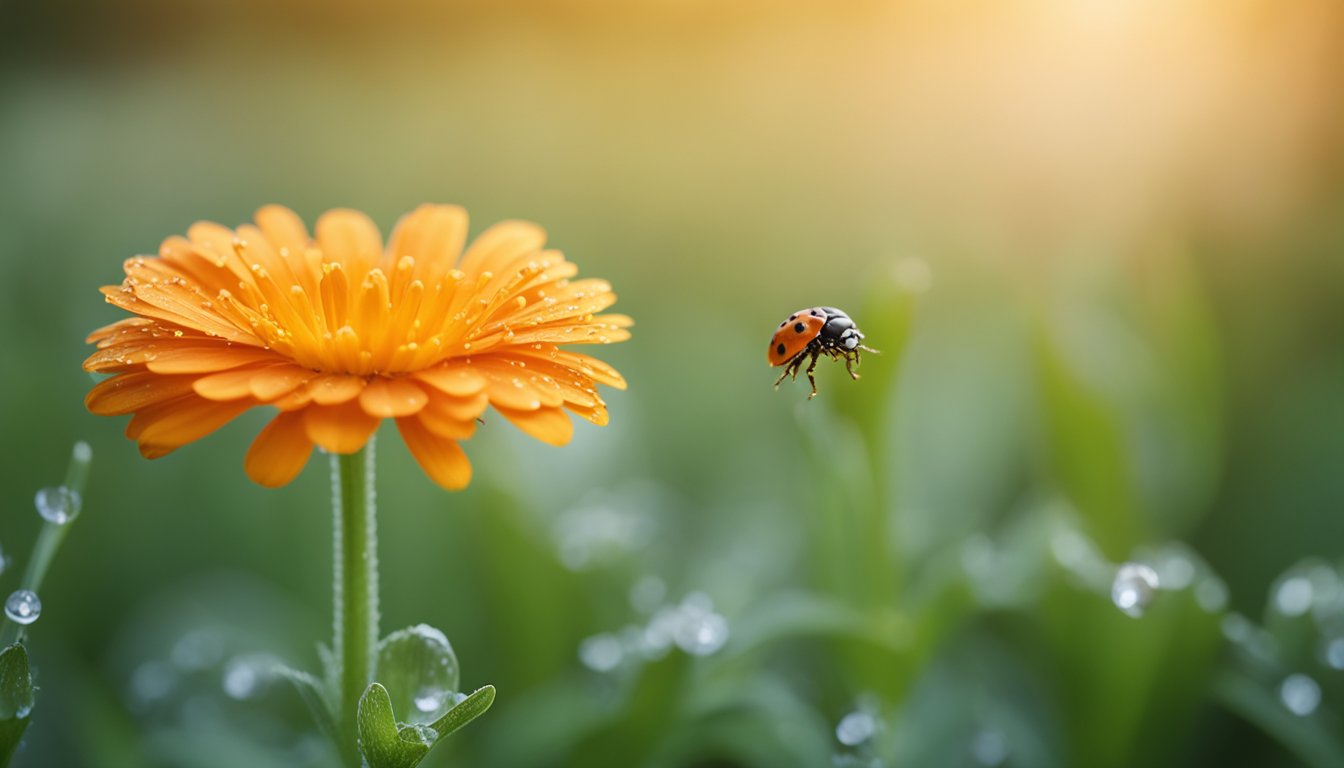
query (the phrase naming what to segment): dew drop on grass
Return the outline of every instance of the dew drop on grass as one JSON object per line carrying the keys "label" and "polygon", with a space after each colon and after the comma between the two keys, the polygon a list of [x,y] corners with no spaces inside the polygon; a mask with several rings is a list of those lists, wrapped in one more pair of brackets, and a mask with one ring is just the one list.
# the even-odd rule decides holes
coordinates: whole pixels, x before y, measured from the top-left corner
{"label": "dew drop on grass", "polygon": [[613,670],[621,663],[624,653],[623,647],[619,638],[609,633],[601,633],[584,639],[579,646],[579,658],[586,668],[599,672],[608,672]]}
{"label": "dew drop on grass", "polygon": [[5,604],[5,615],[14,622],[25,625],[31,624],[39,618],[41,610],[41,601],[33,591],[20,589],[11,593]]}
{"label": "dew drop on grass", "polygon": [[1151,567],[1138,563],[1126,563],[1119,568],[1112,584],[1111,597],[1114,604],[1124,613],[1135,618],[1141,617],[1145,609],[1153,598],[1159,585],[1157,574]]}
{"label": "dew drop on grass", "polygon": [[75,519],[79,513],[81,505],[81,500],[78,493],[63,486],[44,488],[38,491],[35,497],[35,505],[38,512],[43,519],[54,524],[63,525]]}
{"label": "dew drop on grass", "polygon": [[875,734],[877,727],[877,722],[872,714],[863,710],[858,710],[847,714],[840,720],[835,729],[836,738],[842,744],[853,747],[865,743]]}
{"label": "dew drop on grass", "polygon": [[1301,674],[1292,674],[1283,681],[1279,690],[1280,697],[1285,707],[1294,714],[1300,716],[1307,716],[1314,712],[1320,704],[1321,696],[1321,690],[1319,684],[1311,677]]}

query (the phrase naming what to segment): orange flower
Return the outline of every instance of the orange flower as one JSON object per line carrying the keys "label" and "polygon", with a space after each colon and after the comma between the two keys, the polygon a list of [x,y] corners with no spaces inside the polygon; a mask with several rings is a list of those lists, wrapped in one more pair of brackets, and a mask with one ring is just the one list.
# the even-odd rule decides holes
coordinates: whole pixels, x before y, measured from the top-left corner
{"label": "orange flower", "polygon": [[136,314],[93,332],[87,340],[99,347],[83,364],[87,371],[113,373],[86,396],[88,410],[101,415],[133,414],[126,431],[146,458],[156,458],[209,434],[253,406],[270,405],[280,412],[257,436],[244,461],[251,479],[269,487],[287,484],[300,472],[315,445],[335,453],[353,453],[364,446],[383,418],[392,418],[423,471],[445,488],[460,489],[468,484],[472,468],[458,442],[471,436],[487,404],[532,437],[557,446],[569,442],[573,427],[565,408],[601,426],[609,419],[595,383],[625,388],[623,377],[604,362],[556,346],[627,340],[628,316],[599,313],[616,301],[608,282],[571,279],[578,269],[557,250],[544,249],[545,232],[531,223],[510,220],[489,228],[464,250],[468,215],[457,206],[424,205],[402,219],[385,249],[376,226],[361,212],[334,209],[319,218],[314,240],[294,212],[276,205],[260,209],[253,224],[233,230],[205,221],[162,243],[159,256],[128,259],[123,284],[102,288],[108,302]]}

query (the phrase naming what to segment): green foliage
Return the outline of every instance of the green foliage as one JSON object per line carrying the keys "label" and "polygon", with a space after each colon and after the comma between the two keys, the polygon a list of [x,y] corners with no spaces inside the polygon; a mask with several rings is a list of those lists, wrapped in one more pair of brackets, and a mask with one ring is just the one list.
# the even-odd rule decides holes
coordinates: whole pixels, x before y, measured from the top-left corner
{"label": "green foliage", "polygon": [[429,725],[403,724],[397,722],[387,689],[377,682],[369,686],[359,703],[358,710],[359,748],[369,768],[412,768],[420,763],[437,741],[458,730],[489,709],[495,698],[495,691],[492,685],[479,689],[454,706],[438,720]]}
{"label": "green foliage", "polygon": [[28,725],[34,702],[34,690],[30,673],[27,651],[23,645],[15,643],[0,651],[0,767],[8,765]]}

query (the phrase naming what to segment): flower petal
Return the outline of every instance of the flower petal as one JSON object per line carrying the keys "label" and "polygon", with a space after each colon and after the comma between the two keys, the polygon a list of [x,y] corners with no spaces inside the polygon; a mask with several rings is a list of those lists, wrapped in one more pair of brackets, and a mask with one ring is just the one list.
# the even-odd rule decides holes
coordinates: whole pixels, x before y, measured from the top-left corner
{"label": "flower petal", "polygon": [[411,453],[426,474],[438,484],[448,490],[459,490],[467,486],[471,478],[472,471],[470,463],[462,449],[455,440],[439,437],[427,428],[418,415],[396,419],[398,429]]}
{"label": "flower petal", "polygon": [[497,411],[521,430],[544,443],[557,446],[564,446],[573,438],[573,423],[561,408],[551,407],[534,410],[517,410],[495,406]]}
{"label": "flower petal", "polygon": [[293,391],[318,374],[301,366],[290,364],[253,366],[216,373],[197,379],[193,387],[197,395],[213,400],[222,401],[250,397],[262,402],[271,402]]}
{"label": "flower petal", "polygon": [[424,409],[419,412],[418,417],[428,429],[441,437],[456,439],[467,439],[474,434],[477,424],[477,419],[488,404],[488,397],[483,392],[469,398],[456,398],[439,393],[431,396]]}
{"label": "flower petal", "polygon": [[459,206],[426,204],[402,218],[394,230],[386,250],[393,261],[403,256],[410,256],[416,260],[419,271],[425,274],[432,282],[433,276],[442,274],[455,264],[461,252],[467,234],[468,218],[466,211]]}
{"label": "flower petal", "polygon": [[482,391],[486,387],[485,377],[463,365],[456,363],[414,372],[414,377],[449,395],[460,396],[470,396]]}
{"label": "flower petal", "polygon": [[159,344],[157,352],[146,361],[146,367],[155,373],[168,374],[208,373],[236,368],[254,363],[271,362],[280,362],[284,359],[272,351],[250,346],[231,346],[226,343],[208,344],[175,344],[172,339]]}
{"label": "flower petal", "polygon": [[205,437],[256,404],[249,401],[216,402],[192,395],[137,411],[127,426],[126,435],[143,444],[175,448]]}
{"label": "flower petal", "polygon": [[504,221],[493,225],[479,235],[468,248],[458,268],[468,276],[475,276],[486,271],[496,270],[498,265],[504,265],[521,255],[539,250],[545,242],[545,232],[538,225],[523,221]]}
{"label": "flower petal", "polygon": [[396,378],[376,377],[369,382],[359,395],[359,403],[367,414],[381,418],[391,418],[408,416],[421,410],[429,399],[424,389],[408,378]]}
{"label": "flower petal", "polygon": [[100,415],[118,415],[128,413],[191,393],[194,376],[167,376],[146,372],[131,372],[117,375],[98,383],[86,396],[85,405],[90,412]]}
{"label": "flower petal", "polygon": [[356,285],[362,280],[367,271],[379,262],[382,251],[380,235],[374,223],[363,213],[346,209],[334,209],[320,216],[316,227],[317,241],[326,262],[341,262]]}
{"label": "flower petal", "polygon": [[306,465],[314,445],[307,435],[303,414],[300,410],[280,413],[260,432],[247,452],[244,464],[247,474],[254,482],[267,487],[280,487],[292,481]]}
{"label": "flower petal", "polygon": [[380,419],[368,415],[354,400],[342,404],[327,406],[312,405],[302,410],[306,434],[311,441],[329,452],[349,455],[363,447],[378,426]]}
{"label": "flower petal", "polygon": [[349,401],[357,397],[366,385],[366,381],[363,377],[341,374],[328,374],[310,382],[312,401],[327,406]]}
{"label": "flower petal", "polygon": [[307,248],[310,239],[306,228],[302,221],[292,210],[280,205],[267,205],[256,212],[254,219],[266,237],[277,250],[286,249],[292,254],[297,255]]}

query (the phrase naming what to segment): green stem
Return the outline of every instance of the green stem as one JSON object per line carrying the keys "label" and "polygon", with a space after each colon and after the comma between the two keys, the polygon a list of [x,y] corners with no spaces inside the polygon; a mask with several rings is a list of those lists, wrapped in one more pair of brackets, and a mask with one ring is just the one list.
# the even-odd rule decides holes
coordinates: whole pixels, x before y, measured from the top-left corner
{"label": "green stem", "polygon": [[378,594],[373,439],[365,447],[350,455],[332,455],[335,559],[333,583],[334,601],[334,652],[339,664],[339,703],[342,734],[348,748],[353,749],[357,739],[356,717],[358,701],[372,680],[378,628]]}
{"label": "green stem", "polygon": [[[38,593],[52,561],[73,520],[64,523],[44,522],[22,578],[19,588]],[[75,444],[65,478],[62,485],[75,493],[77,508],[82,507],[82,501],[92,456],[90,446],[81,440]],[[26,626],[7,620],[0,632],[0,649],[25,639]]]}

